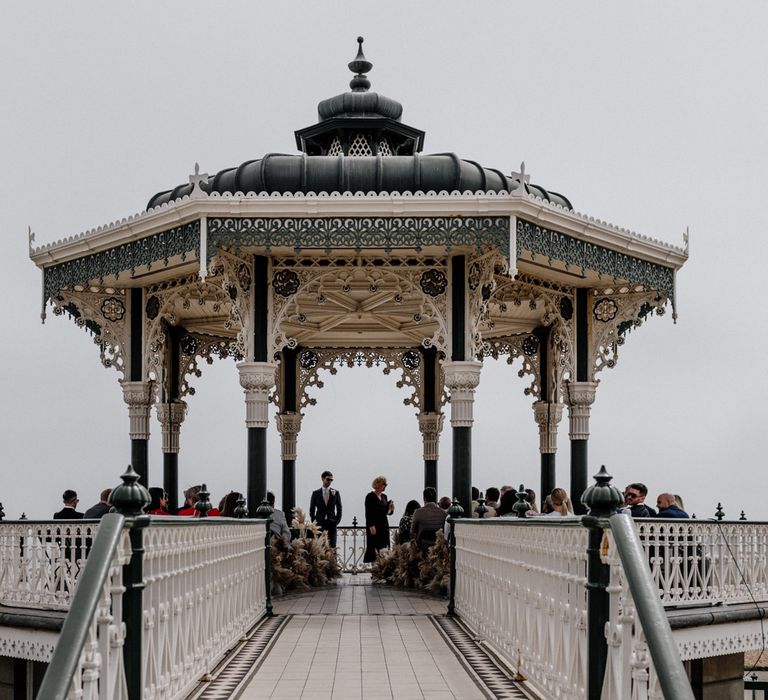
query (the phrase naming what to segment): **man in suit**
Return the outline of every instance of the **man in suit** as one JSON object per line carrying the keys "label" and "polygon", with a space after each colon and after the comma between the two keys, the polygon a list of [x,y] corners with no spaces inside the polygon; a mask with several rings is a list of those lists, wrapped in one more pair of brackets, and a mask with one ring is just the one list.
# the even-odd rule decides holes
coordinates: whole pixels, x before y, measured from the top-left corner
{"label": "man in suit", "polygon": [[112,488],[107,488],[102,491],[100,495],[100,501],[85,511],[84,519],[101,519],[106,513],[110,512],[111,506],[109,502],[109,498]]}
{"label": "man in suit", "polygon": [[64,508],[53,515],[53,519],[63,519],[67,520],[76,519],[83,519],[83,513],[76,510],[76,506],[79,501],[77,494],[74,490],[68,489],[64,491],[62,496]]}
{"label": "man in suit", "polygon": [[415,511],[412,518],[411,535],[419,546],[423,555],[435,543],[437,531],[442,529],[447,517],[447,512],[437,505],[437,493],[435,487],[426,487],[423,492],[424,506]]}
{"label": "man in suit", "polygon": [[310,520],[315,522],[327,533],[330,546],[336,548],[336,528],[342,517],[342,505],[339,492],[331,487],[333,480],[333,473],[327,470],[321,473],[322,487],[312,493],[309,512]]}

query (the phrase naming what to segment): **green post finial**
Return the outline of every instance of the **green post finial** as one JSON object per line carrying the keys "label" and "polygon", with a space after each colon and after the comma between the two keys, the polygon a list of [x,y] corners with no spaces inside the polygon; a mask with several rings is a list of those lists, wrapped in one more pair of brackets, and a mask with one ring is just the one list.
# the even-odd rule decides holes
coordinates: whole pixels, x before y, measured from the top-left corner
{"label": "green post finial", "polygon": [[722,519],[726,516],[722,508],[722,503],[718,502],[715,514],[715,518],[719,521],[724,520]]}
{"label": "green post finial", "polygon": [[208,512],[212,509],[212,505],[209,500],[210,493],[208,492],[206,484],[203,483],[198,494],[198,501],[195,503],[194,508],[198,513],[200,518],[208,517]]}
{"label": "green post finial", "polygon": [[455,518],[459,518],[463,516],[464,511],[457,498],[455,496],[451,505],[447,511],[448,516]]}
{"label": "green post finial", "polygon": [[234,511],[235,518],[242,519],[247,516],[246,500],[242,494],[236,501],[237,505]]}
{"label": "green post finial", "polygon": [[362,46],[364,39],[361,35],[357,39],[359,45],[358,52],[354,60],[348,64],[349,69],[357,75],[350,81],[350,88],[356,92],[364,92],[371,88],[370,82],[365,74],[372,70],[373,64],[367,60],[363,52]]}
{"label": "green post finial", "polygon": [[[747,518],[743,509],[740,514],[739,520],[742,521],[746,521],[747,519]],[[0,510],[1,508],[1,503],[0,505]]]}
{"label": "green post finial", "polygon": [[4,519],[5,515],[2,503],[0,503],[0,521],[2,521]]}
{"label": "green post finial", "polygon": [[475,513],[477,513],[479,519],[484,519],[485,513],[489,510],[485,504],[485,498],[479,496],[477,500],[478,505],[475,509]]}
{"label": "green post finial", "polygon": [[143,515],[144,511],[151,501],[150,493],[139,481],[140,476],[133,469],[132,465],[128,465],[127,470],[121,476],[122,483],[113,489],[110,494],[109,501],[114,511],[126,517],[135,517]]}
{"label": "green post finial", "polygon": [[524,484],[520,484],[519,490],[515,493],[517,500],[512,507],[518,518],[525,518],[528,511],[531,510],[531,505],[528,500],[528,495],[525,489]]}
{"label": "green post finial", "polygon": [[269,504],[265,496],[265,498],[258,507],[255,514],[257,518],[266,519],[270,519],[274,511],[274,510]]}
{"label": "green post finial", "polygon": [[615,486],[611,485],[612,477],[607,471],[603,464],[598,474],[593,477],[596,483],[586,489],[581,498],[581,503],[587,507],[591,516],[598,517],[609,517],[624,501],[622,494]]}

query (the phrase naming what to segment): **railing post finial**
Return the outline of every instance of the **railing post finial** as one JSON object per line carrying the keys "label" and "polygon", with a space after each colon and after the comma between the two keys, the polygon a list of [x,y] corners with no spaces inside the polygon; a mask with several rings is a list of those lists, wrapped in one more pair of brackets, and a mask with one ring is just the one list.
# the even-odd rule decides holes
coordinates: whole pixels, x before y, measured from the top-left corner
{"label": "railing post finial", "polygon": [[[747,519],[747,518],[743,509],[740,514],[739,520],[742,521],[746,521]],[[1,503],[0,505],[0,510],[1,508]]]}
{"label": "railing post finial", "polygon": [[212,505],[209,500],[210,492],[208,491],[205,483],[203,483],[198,494],[198,500],[195,504],[194,507],[198,514],[198,517],[203,518],[208,517],[208,512],[212,509]]}
{"label": "railing post finial", "polygon": [[463,516],[464,510],[456,497],[454,497],[451,505],[447,511],[448,516],[455,518],[459,518]]}
{"label": "railing post finial", "polygon": [[150,492],[139,482],[140,476],[133,469],[132,465],[128,465],[127,469],[121,476],[122,483],[112,490],[109,497],[109,502],[112,506],[114,511],[126,517],[135,517],[143,515],[144,511],[151,501]]}
{"label": "railing post finial", "polygon": [[531,505],[528,500],[528,494],[525,489],[524,484],[520,484],[519,490],[515,493],[517,500],[513,505],[511,509],[516,513],[518,518],[525,518],[528,511],[531,510]]}
{"label": "railing post finial", "polygon": [[0,503],[0,521],[2,521],[4,519],[5,515],[2,503]]}
{"label": "railing post finial", "polygon": [[483,519],[485,515],[489,509],[485,506],[485,497],[478,497],[477,502],[478,506],[474,509],[479,519]]}
{"label": "railing post finial", "polygon": [[234,514],[236,518],[242,519],[247,517],[248,513],[246,506],[246,500],[242,494],[236,501],[237,505],[234,511]]}
{"label": "railing post finial", "polygon": [[719,521],[723,520],[724,516],[725,518],[725,513],[722,508],[722,505],[719,501],[715,512],[715,518]]}
{"label": "railing post finial", "polygon": [[266,519],[270,518],[275,511],[265,498],[261,503],[256,510],[255,514],[257,518],[261,518]]}
{"label": "railing post finial", "polygon": [[615,486],[611,485],[612,477],[607,471],[604,464],[602,465],[600,471],[593,477],[596,483],[586,489],[581,497],[581,501],[588,509],[589,515],[597,518],[610,516],[624,501],[623,495]]}

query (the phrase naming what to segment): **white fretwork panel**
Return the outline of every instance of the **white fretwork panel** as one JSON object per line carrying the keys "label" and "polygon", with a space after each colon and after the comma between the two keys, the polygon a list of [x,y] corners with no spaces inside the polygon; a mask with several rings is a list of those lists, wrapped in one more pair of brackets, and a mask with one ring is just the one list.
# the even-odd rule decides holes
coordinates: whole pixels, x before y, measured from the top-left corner
{"label": "white fretwork panel", "polygon": [[19,628],[0,626],[0,656],[14,658],[45,662],[49,662],[59,638],[59,634],[51,631]]}

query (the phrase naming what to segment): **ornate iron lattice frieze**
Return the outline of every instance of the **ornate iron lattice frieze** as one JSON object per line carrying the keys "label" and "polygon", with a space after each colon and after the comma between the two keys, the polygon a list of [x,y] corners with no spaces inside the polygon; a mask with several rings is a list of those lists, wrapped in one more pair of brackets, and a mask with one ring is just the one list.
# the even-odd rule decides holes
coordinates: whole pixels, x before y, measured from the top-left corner
{"label": "ornate iron lattice frieze", "polygon": [[449,252],[454,246],[473,246],[479,251],[490,245],[498,248],[504,256],[509,257],[509,217],[366,217],[300,218],[231,218],[213,217],[208,219],[208,254],[211,258],[220,248],[263,247],[268,251],[274,247],[292,247],[297,252],[310,249],[324,250],[328,254],[337,249],[352,250],[358,253],[365,249],[382,249],[388,253],[395,249],[413,249],[419,252],[426,247],[440,247]]}
{"label": "ornate iron lattice frieze", "polygon": [[132,276],[137,268],[144,267],[151,269],[158,265],[166,267],[172,257],[180,256],[183,261],[191,252],[199,257],[200,225],[198,220],[187,224],[120,245],[110,249],[44,268],[44,298],[47,299],[61,289],[72,289],[77,285],[86,285],[93,281],[98,281],[101,285],[106,277],[118,278],[127,271]]}
{"label": "ornate iron lattice frieze", "polygon": [[512,365],[518,358],[522,358],[522,367],[517,371],[520,378],[531,376],[531,384],[524,389],[524,395],[540,398],[540,361],[539,350],[540,342],[537,336],[525,333],[518,335],[495,339],[485,342],[483,349],[483,356],[498,359],[502,356],[507,355],[507,363]]}
{"label": "ornate iron lattice frieze", "polygon": [[202,371],[199,364],[199,360],[204,359],[208,365],[213,364],[214,358],[225,359],[232,357],[237,363],[244,359],[239,344],[235,341],[230,339],[195,333],[188,333],[181,338],[180,345],[179,398],[196,393],[196,389],[189,384],[191,376],[198,378],[202,376]]}
{"label": "ornate iron lattice frieze", "polygon": [[562,261],[569,267],[595,271],[601,275],[608,275],[617,280],[625,280],[633,284],[641,284],[649,288],[661,291],[673,301],[674,291],[674,269],[653,263],[554,231],[522,219],[517,219],[517,258],[524,258],[527,250],[529,258],[541,254],[549,259]]}
{"label": "ornate iron lattice frieze", "polygon": [[[297,360],[297,403],[300,409],[316,405],[317,399],[309,395],[308,391],[311,387],[322,388],[324,383],[319,374],[322,369],[333,375],[337,374],[339,367],[380,367],[386,376],[393,371],[400,371],[401,375],[396,384],[397,388],[407,388],[411,390],[411,395],[403,399],[403,404],[413,406],[420,411],[423,376],[423,364],[421,354],[415,349],[394,349],[388,348],[366,349],[308,348],[300,350]],[[272,400],[276,403],[281,391],[279,385]]]}
{"label": "ornate iron lattice frieze", "polygon": [[125,290],[91,288],[77,291],[57,291],[51,301],[54,315],[61,315],[65,313],[74,319],[75,323],[92,334],[95,343],[99,348],[101,364],[107,368],[113,367],[125,378],[124,350],[127,346],[127,332]]}
{"label": "ornate iron lattice frieze", "polygon": [[508,265],[505,260],[496,249],[492,249],[482,254],[476,256],[468,261],[467,285],[469,290],[469,332],[472,345],[471,350],[472,356],[480,356],[483,352],[483,331],[493,329],[494,323],[490,314],[490,302],[497,285],[496,271],[501,275],[507,273]]}

